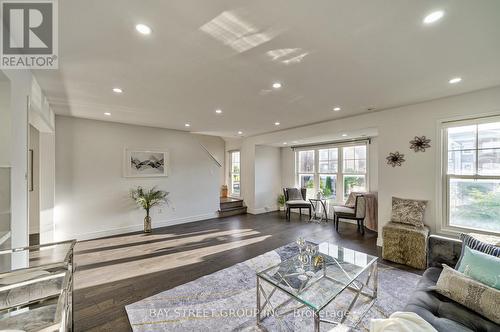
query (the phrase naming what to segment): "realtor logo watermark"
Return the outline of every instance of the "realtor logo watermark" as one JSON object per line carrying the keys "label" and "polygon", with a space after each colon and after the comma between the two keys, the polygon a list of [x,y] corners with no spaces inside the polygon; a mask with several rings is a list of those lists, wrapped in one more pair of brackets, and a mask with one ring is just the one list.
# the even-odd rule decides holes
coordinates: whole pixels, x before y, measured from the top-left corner
{"label": "realtor logo watermark", "polygon": [[58,11],[57,0],[33,0],[29,1],[17,0],[0,0],[1,6],[1,16],[2,20],[1,29],[1,37],[0,68],[5,69],[58,69]]}

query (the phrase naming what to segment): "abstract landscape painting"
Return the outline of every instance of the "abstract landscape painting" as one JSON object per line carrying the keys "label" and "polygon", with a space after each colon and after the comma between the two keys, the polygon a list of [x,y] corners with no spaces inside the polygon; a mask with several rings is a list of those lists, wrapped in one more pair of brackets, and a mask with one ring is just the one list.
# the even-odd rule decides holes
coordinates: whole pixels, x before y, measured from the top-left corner
{"label": "abstract landscape painting", "polygon": [[167,176],[167,167],[166,162],[167,152],[163,151],[132,150],[125,150],[125,167],[124,172],[125,177],[158,177]]}

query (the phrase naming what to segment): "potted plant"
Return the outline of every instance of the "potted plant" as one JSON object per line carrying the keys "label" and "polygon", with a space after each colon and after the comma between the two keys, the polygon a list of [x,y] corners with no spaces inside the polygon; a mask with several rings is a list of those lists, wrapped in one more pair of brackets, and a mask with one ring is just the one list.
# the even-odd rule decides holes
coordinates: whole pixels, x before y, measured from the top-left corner
{"label": "potted plant", "polygon": [[278,195],[277,201],[280,212],[281,211],[284,209],[285,203],[285,198],[284,194],[279,194],[281,195]]}
{"label": "potted plant", "polygon": [[144,233],[151,233],[152,229],[151,224],[152,218],[151,220],[150,213],[151,209],[156,206],[160,206],[168,202],[168,197],[169,193],[165,191],[159,190],[155,187],[147,190],[139,186],[136,188],[131,190],[130,195],[135,202],[138,206],[146,211],[146,215],[144,219]]}

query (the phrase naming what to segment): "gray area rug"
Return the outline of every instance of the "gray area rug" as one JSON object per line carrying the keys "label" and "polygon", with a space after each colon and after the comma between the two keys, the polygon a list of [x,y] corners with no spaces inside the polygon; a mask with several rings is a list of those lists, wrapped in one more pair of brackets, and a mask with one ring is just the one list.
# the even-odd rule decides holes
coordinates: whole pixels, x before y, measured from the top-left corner
{"label": "gray area rug", "polygon": [[[260,326],[256,326],[256,272],[272,266],[298,253],[298,247],[294,244],[290,244],[246,261],[126,306],[126,309],[133,331],[281,331],[285,330],[296,331],[313,331],[313,319],[309,310],[304,309],[290,313],[281,321],[272,316],[265,319]],[[338,330],[368,331],[370,318],[384,318],[396,311],[401,311],[420,278],[419,275],[387,266],[379,263],[379,276],[378,297],[375,303],[364,316],[356,316],[356,312],[363,312],[367,308],[362,300],[351,312],[352,319],[345,322],[349,328]],[[352,292],[344,292],[325,309],[325,318],[338,321],[353,297]],[[283,294],[276,293],[271,300],[275,305],[289,299]],[[321,323],[321,331],[329,331],[335,325]]]}

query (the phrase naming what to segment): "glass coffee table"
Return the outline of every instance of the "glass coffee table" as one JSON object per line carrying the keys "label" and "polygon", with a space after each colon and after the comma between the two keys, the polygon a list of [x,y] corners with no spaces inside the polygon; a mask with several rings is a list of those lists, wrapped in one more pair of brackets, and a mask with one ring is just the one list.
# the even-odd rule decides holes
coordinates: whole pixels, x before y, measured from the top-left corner
{"label": "glass coffee table", "polygon": [[[349,249],[330,243],[325,242],[318,244],[309,243],[299,253],[279,264],[257,273],[257,325],[272,314],[283,329],[288,330],[289,328],[283,318],[287,315],[302,309],[309,309],[314,319],[314,331],[319,331],[321,322],[332,324],[342,324],[350,315],[357,301],[363,297],[365,310],[356,314],[360,321],[373,304],[377,297],[378,270],[377,265],[378,257]],[[325,308],[331,304],[335,307],[335,300],[342,295],[351,295],[344,292],[349,292],[353,295],[342,310],[344,314],[337,320],[327,320],[322,314]],[[278,296],[281,303],[272,303]],[[289,304],[293,304],[291,309]]]}

